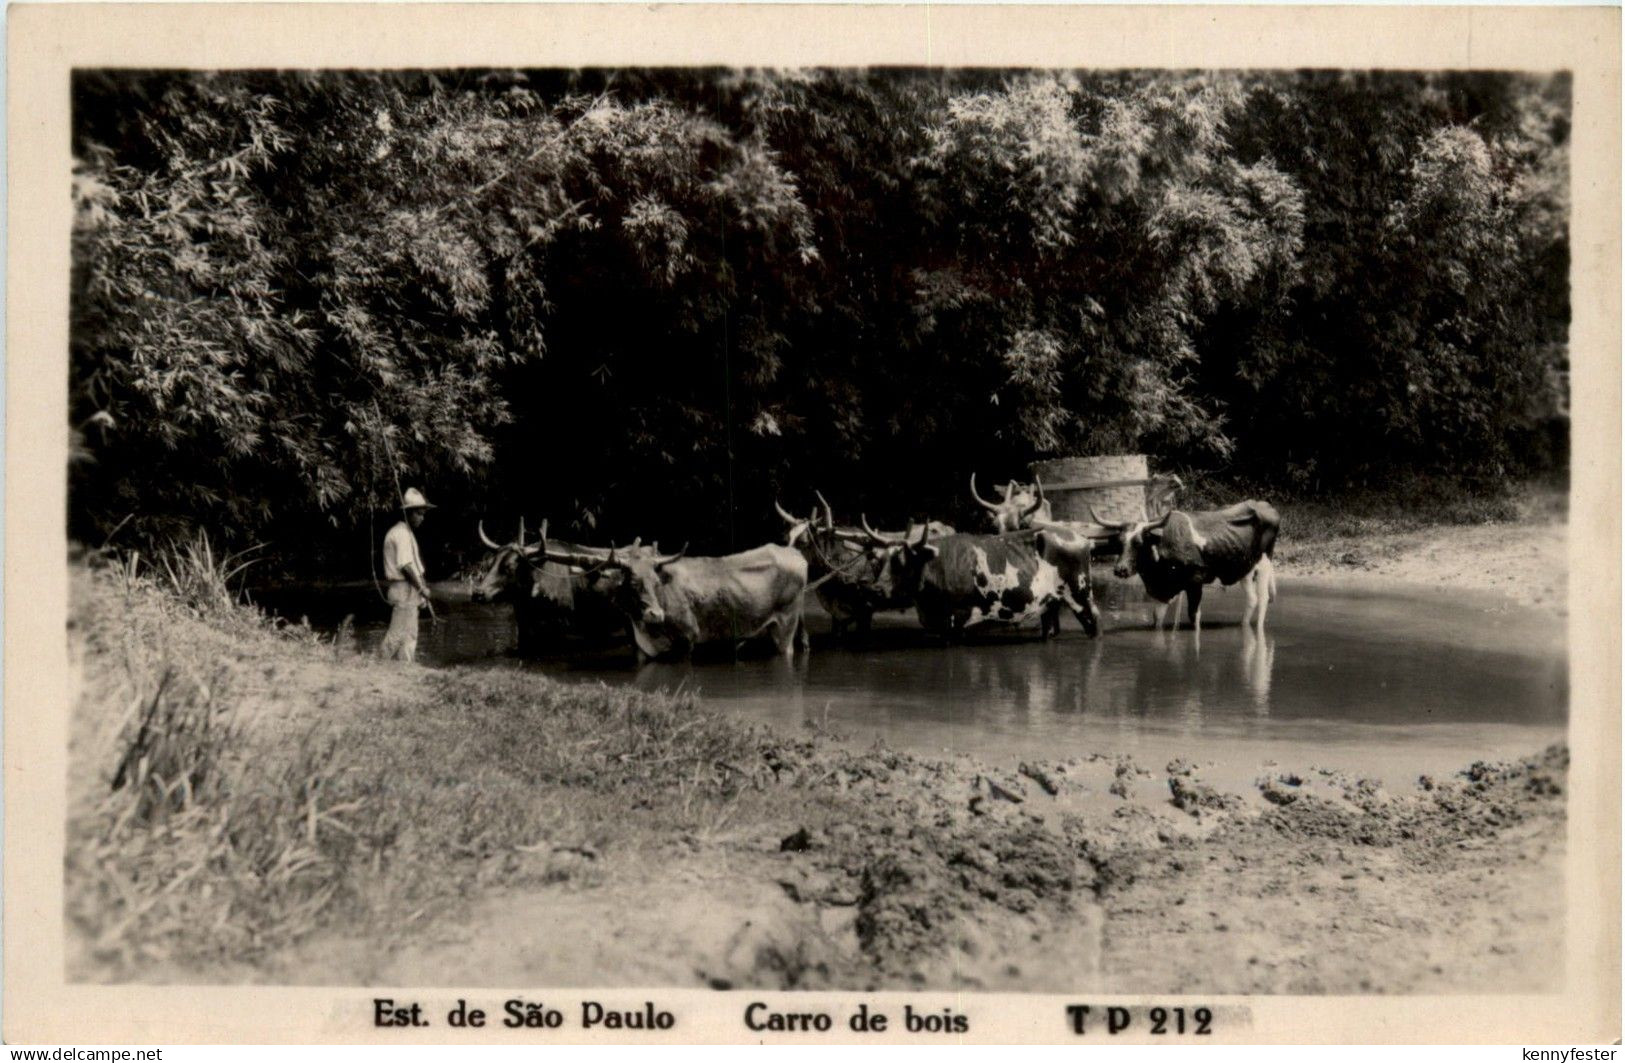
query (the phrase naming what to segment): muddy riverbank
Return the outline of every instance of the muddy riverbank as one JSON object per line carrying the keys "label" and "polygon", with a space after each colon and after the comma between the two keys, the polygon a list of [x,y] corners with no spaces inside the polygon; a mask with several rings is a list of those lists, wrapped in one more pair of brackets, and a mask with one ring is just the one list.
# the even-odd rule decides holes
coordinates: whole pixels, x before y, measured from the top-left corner
{"label": "muddy riverbank", "polygon": [[[798,728],[751,726],[692,696],[577,683],[511,670],[401,668],[372,661],[346,641],[185,604],[126,570],[75,568],[72,636],[82,692],[74,713],[67,873],[70,977],[95,981],[827,987],[941,987],[1189,992],[1375,992],[1548,989],[1560,978],[1566,751],[1560,746],[1486,765],[1466,760],[1428,778],[1353,775],[1315,757],[1241,773],[1197,744],[1167,759],[1136,755],[1107,741],[1074,756],[925,756],[837,741],[815,721]],[[146,747],[149,775],[113,789],[143,720],[190,726],[205,716],[217,722],[208,739]]]}
{"label": "muddy riverbank", "polygon": [[924,761],[882,752],[831,757],[799,745],[776,750],[759,783],[797,802],[745,797],[762,808],[664,846],[607,855],[592,882],[496,891],[409,943],[387,943],[346,934],[297,950],[254,979],[313,976],[319,981],[490,985],[656,984],[783,988],[946,988],[1112,992],[1325,993],[1546,990],[1555,986],[1562,954],[1560,890],[1566,752],[1558,747],[1516,763],[1473,767],[1465,776],[1393,793],[1357,779],[1282,771],[1260,782],[1265,799],[1214,790],[1186,763],[1143,768],[1129,759],[1020,764],[1013,770]]}
{"label": "muddy riverbank", "polygon": [[1366,515],[1336,503],[1292,507],[1277,548],[1277,561],[1282,575],[1311,577],[1367,587],[1396,586],[1488,591],[1555,616],[1567,615],[1568,562],[1567,490],[1531,484],[1485,510],[1511,519],[1480,518],[1438,523],[1388,505]]}

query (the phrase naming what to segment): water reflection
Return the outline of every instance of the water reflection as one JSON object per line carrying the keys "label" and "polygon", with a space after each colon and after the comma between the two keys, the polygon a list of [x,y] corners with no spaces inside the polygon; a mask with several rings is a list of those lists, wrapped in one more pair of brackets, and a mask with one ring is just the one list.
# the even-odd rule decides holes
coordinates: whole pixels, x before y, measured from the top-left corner
{"label": "water reflection", "polygon": [[[750,677],[749,685],[773,690],[785,697],[797,697],[806,685],[812,658],[811,654],[798,654],[789,659],[774,653],[758,655],[732,664],[713,661],[653,661],[638,665],[627,657],[625,672],[627,684],[642,691],[715,690],[724,669],[741,670]],[[537,669],[567,678],[581,671],[564,662],[555,660],[533,664]]]}
{"label": "water reflection", "polygon": [[[1519,612],[1472,617],[1474,608],[1437,596],[1360,595],[1295,587],[1278,602],[1262,635],[1239,623],[1243,596],[1215,594],[1205,604],[1201,641],[1189,627],[1157,632],[1146,625],[1144,603],[1107,587],[1106,635],[1093,641],[1069,627],[1059,640],[1041,642],[1028,633],[996,634],[946,648],[902,615],[889,616],[865,648],[837,647],[815,622],[815,652],[787,661],[773,653],[741,661],[661,663],[636,668],[629,650],[528,662],[505,656],[514,640],[512,613],[507,607],[446,602],[440,624],[424,629],[421,653],[425,660],[533,669],[567,680],[601,681],[649,690],[694,689],[723,710],[791,730],[809,723],[914,749],[1019,747],[1063,754],[1080,749],[1131,745],[1153,731],[1187,740],[1301,741],[1383,732],[1395,747],[1448,726],[1467,741],[1496,727],[1540,728],[1540,742],[1565,720],[1568,688],[1561,629]],[[381,623],[362,629],[363,646],[381,630]]]}
{"label": "water reflection", "polygon": [[1275,655],[1275,636],[1267,631],[1261,635],[1248,625],[1238,625],[1227,631],[1209,632],[1206,653],[1196,631],[1166,630],[1144,633],[1150,650],[1135,658],[1130,684],[1108,683],[1105,710],[1115,714],[1155,715],[1166,705],[1168,715],[1176,716],[1190,733],[1201,729],[1205,702],[1211,701],[1216,711],[1233,714],[1245,704],[1254,718],[1269,717]]}
{"label": "water reflection", "polygon": [[1243,624],[1242,665],[1248,689],[1252,696],[1256,715],[1262,717],[1268,716],[1272,674],[1274,666],[1275,643],[1274,636],[1267,631],[1259,633],[1249,625]]}

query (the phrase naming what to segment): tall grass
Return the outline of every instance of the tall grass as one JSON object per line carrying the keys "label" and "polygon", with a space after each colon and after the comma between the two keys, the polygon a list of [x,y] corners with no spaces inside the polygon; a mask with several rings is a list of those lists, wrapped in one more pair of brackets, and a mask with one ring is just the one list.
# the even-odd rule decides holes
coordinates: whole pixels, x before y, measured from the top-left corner
{"label": "tall grass", "polygon": [[176,672],[166,667],[122,743],[123,749],[112,777],[111,789],[128,791],[127,814],[146,822],[172,811],[180,811],[210,797],[220,786],[219,766],[222,752],[233,745],[234,731],[230,707],[216,699],[223,673],[212,683],[194,683],[183,695],[175,690]]}
{"label": "tall grass", "polygon": [[253,756],[245,729],[239,724],[226,665],[214,660],[201,679],[192,672],[198,662],[170,659],[133,703],[97,777],[99,792],[70,820],[67,862],[69,918],[87,935],[89,950],[101,969],[125,974],[158,960],[253,962],[266,950],[295,939],[317,927],[321,913],[340,892],[358,855],[351,820],[362,808],[341,796],[344,767],[335,742],[312,734],[282,757]]}
{"label": "tall grass", "polygon": [[206,531],[198,530],[192,539],[175,539],[158,555],[159,568],[167,589],[177,600],[204,616],[227,611],[242,600],[241,578],[258,559],[249,556],[264,548],[261,543],[230,555],[217,556]]}
{"label": "tall grass", "polygon": [[77,949],[73,976],[119,980],[226,966],[263,971],[302,938],[331,924],[376,940],[393,940],[403,925],[455,909],[469,891],[505,883],[595,880],[603,851],[722,830],[742,790],[770,782],[762,736],[698,705],[693,697],[564,684],[510,672],[422,673],[310,645],[299,630],[281,632],[235,593],[245,560],[217,554],[200,535],[151,563],[109,552],[76,576],[75,632],[82,643],[85,679],[76,717],[66,871],[67,911]]}
{"label": "tall grass", "polygon": [[333,735],[314,731],[277,749],[243,719],[241,686],[253,656],[297,653],[314,638],[306,628],[284,628],[242,602],[240,583],[253,551],[219,555],[202,532],[157,551],[149,563],[138,552],[94,551],[77,584],[74,627],[83,641],[84,682],[76,719],[66,867],[67,913],[92,961],[86,966],[106,976],[123,977],[155,962],[249,961],[314,929],[350,880],[353,862],[364,859],[351,823],[364,809],[345,796],[348,766]]}

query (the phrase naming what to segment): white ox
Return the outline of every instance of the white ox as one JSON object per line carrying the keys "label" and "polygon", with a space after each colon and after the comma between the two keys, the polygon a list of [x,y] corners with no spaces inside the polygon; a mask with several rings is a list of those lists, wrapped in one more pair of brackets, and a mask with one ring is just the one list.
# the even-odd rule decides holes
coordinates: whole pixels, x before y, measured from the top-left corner
{"label": "white ox", "polygon": [[766,634],[784,657],[810,646],[803,618],[804,593],[807,586],[807,561],[798,551],[786,546],[770,545],[723,557],[684,557],[682,551],[672,555],[611,555],[607,558],[583,557],[546,548],[547,560],[586,566],[589,588],[614,603],[629,619],[640,659],[687,655],[698,645],[727,641],[736,645]]}

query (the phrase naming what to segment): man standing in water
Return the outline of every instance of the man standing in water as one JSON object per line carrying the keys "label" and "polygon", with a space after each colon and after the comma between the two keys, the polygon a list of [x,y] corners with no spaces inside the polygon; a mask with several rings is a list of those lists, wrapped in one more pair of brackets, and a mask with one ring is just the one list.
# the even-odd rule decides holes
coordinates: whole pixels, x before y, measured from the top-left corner
{"label": "man standing in water", "polygon": [[389,529],[383,541],[384,574],[388,584],[387,598],[392,608],[391,622],[379,650],[380,657],[411,662],[415,660],[419,626],[419,609],[431,596],[414,530],[422,524],[428,509],[434,508],[417,488],[409,488],[404,492],[402,503],[404,519]]}

